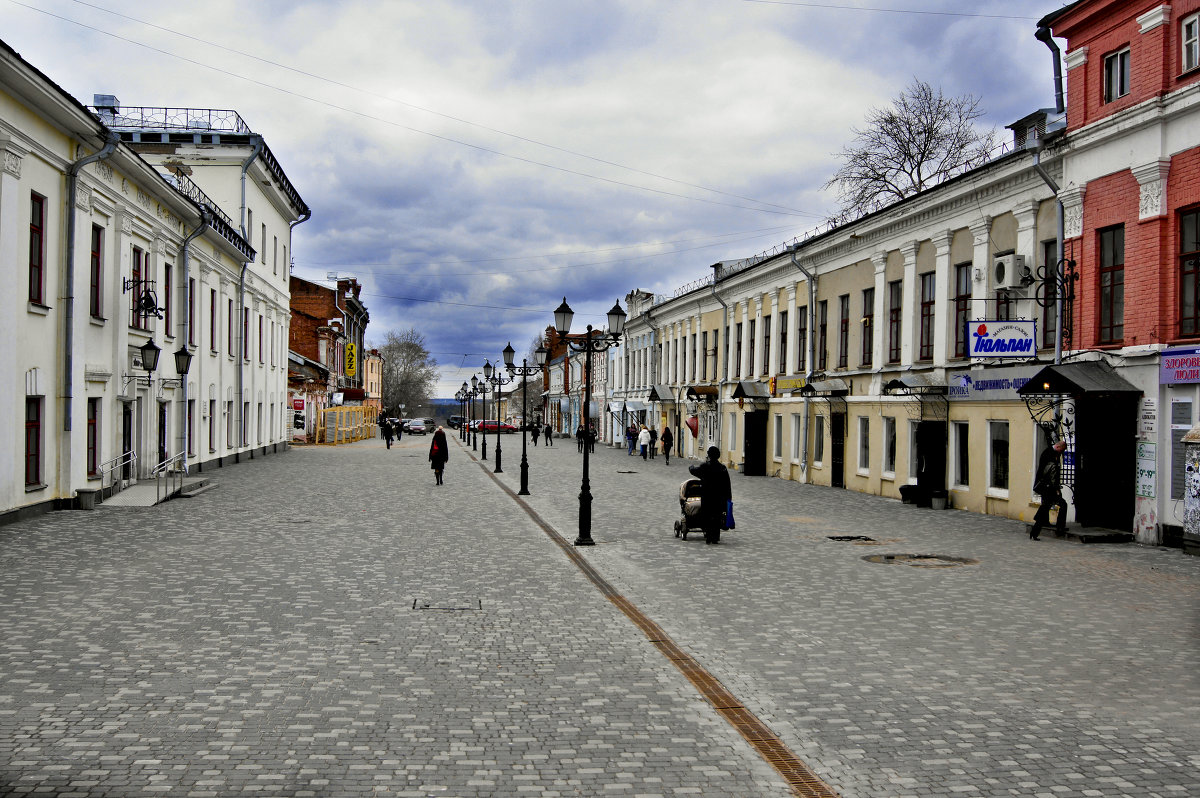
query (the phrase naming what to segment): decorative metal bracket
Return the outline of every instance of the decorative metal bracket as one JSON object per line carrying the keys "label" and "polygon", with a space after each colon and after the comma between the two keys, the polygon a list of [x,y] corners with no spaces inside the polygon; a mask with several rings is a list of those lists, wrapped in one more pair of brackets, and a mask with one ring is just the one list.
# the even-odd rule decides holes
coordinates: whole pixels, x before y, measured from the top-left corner
{"label": "decorative metal bracket", "polygon": [[1080,279],[1076,269],[1076,263],[1073,259],[1065,258],[1055,263],[1052,274],[1045,264],[1037,268],[1036,277],[1037,287],[1034,294],[1035,301],[1042,308],[1052,307],[1060,293],[1063,298],[1062,329],[1061,333],[1063,350],[1070,350],[1073,330],[1073,304],[1076,296],[1075,283]]}
{"label": "decorative metal bracket", "polygon": [[133,304],[133,312],[147,316],[152,314],[160,320],[164,318],[163,309],[159,307],[157,295],[152,287],[154,281],[144,280],[137,281],[123,278],[123,293],[127,293],[132,290],[140,292]]}
{"label": "decorative metal bracket", "polygon": [[[1075,452],[1075,420],[1074,397],[1069,394],[1029,394],[1022,397],[1033,422],[1048,434],[1051,440],[1061,440],[1067,443],[1068,451]],[[1062,467],[1062,484],[1074,487],[1074,463],[1066,460]]]}

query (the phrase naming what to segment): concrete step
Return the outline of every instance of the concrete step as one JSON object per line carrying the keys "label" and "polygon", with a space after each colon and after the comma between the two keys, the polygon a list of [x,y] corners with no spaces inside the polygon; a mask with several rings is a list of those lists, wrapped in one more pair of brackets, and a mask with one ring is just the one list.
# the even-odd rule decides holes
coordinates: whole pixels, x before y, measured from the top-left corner
{"label": "concrete step", "polygon": [[216,483],[205,482],[194,486],[187,486],[178,494],[178,498],[193,498],[217,487]]}
{"label": "concrete step", "polygon": [[[1062,534],[1057,533],[1053,525],[1044,527],[1041,534],[1046,536],[1050,536],[1083,544],[1094,543],[1130,543],[1135,539],[1132,533],[1117,530],[1098,527],[1085,527],[1075,524],[1069,524]],[[1027,534],[1031,531],[1032,525],[1026,523],[1025,528]]]}

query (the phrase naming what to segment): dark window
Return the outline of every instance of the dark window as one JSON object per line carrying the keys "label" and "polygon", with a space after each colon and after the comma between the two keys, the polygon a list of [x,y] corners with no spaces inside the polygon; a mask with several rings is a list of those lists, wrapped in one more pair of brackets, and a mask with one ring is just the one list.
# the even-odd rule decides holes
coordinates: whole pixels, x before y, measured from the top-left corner
{"label": "dark window", "polygon": [[970,309],[972,294],[971,263],[964,263],[955,265],[954,331],[955,341],[954,357],[964,359],[967,355],[967,343],[968,339],[966,329],[970,316]]}
{"label": "dark window", "polygon": [[863,312],[862,321],[862,350],[861,365],[870,366],[873,362],[873,337],[875,288],[867,288],[862,291]]}
{"label": "dark window", "polygon": [[755,374],[756,354],[756,343],[757,339],[756,330],[756,320],[749,320],[748,361],[746,371],[746,376],[752,376]]}
{"label": "dark window", "polygon": [[195,279],[190,277],[187,292],[188,332],[187,336],[188,344],[194,346],[195,342]]}
{"label": "dark window", "polygon": [[210,327],[210,349],[213,353],[217,351],[216,336],[216,329],[218,321],[217,302],[217,293],[216,289],[210,289],[210,317],[209,321]]}
{"label": "dark window", "polygon": [[41,486],[42,482],[42,428],[42,397],[26,397],[25,428],[25,487]]}
{"label": "dark window", "polygon": [[97,318],[102,317],[102,297],[103,263],[102,249],[103,245],[103,228],[97,225],[93,225],[91,231],[90,278],[90,299],[89,303],[91,316]]}
{"label": "dark window", "polygon": [[780,336],[779,349],[779,365],[778,370],[779,374],[787,374],[787,367],[786,363],[788,338],[788,311],[781,311],[779,323]]}
{"label": "dark window", "polygon": [[934,342],[935,300],[935,276],[933,272],[920,274],[919,281],[920,291],[919,320],[919,340],[918,359],[923,361],[932,360],[933,356]]}
{"label": "dark window", "polygon": [[148,274],[148,256],[139,247],[133,247],[131,259],[131,317],[130,326],[137,329],[149,329],[149,315],[143,300],[143,293],[149,289]]}
{"label": "dark window", "polygon": [[189,455],[195,455],[194,440],[195,406],[197,401],[193,400],[188,400],[187,407],[187,418],[186,433],[187,437],[186,446],[186,450]]}
{"label": "dark window", "polygon": [[87,476],[99,476],[99,459],[100,455],[98,425],[101,399],[93,397],[87,399],[87,428],[86,432],[87,458]]}
{"label": "dark window", "polygon": [[709,353],[708,346],[708,332],[704,330],[701,334],[701,354],[699,380],[707,380],[707,366]]}
{"label": "dark window", "polygon": [[227,300],[227,354],[232,357],[235,353],[234,342],[233,299],[231,298]]}
{"label": "dark window", "polygon": [[216,439],[215,434],[217,422],[215,415],[216,401],[210,399],[208,403],[208,419],[209,423],[208,428],[209,432],[208,437],[208,446],[210,452],[216,452]]}
{"label": "dark window", "polygon": [[1099,288],[1100,310],[1099,339],[1100,343],[1112,343],[1119,342],[1123,339],[1124,261],[1124,225],[1119,225],[1099,231]]}
{"label": "dark window", "polygon": [[1016,301],[1008,290],[1000,290],[996,292],[996,312],[995,319],[1002,321],[1011,321],[1014,316]]}
{"label": "dark window", "polygon": [[741,355],[742,343],[743,323],[737,323],[735,328],[736,332],[735,338],[734,357],[734,377],[739,378],[741,374]]}
{"label": "dark window", "polygon": [[1055,346],[1057,326],[1056,304],[1057,292],[1057,240],[1042,241],[1042,255],[1045,268],[1045,278],[1043,282],[1041,295],[1044,303],[1042,311],[1042,348],[1051,348]]}
{"label": "dark window", "polygon": [[[249,332],[250,308],[243,308],[242,352],[242,357],[247,360],[250,358],[249,341]],[[242,444],[245,444],[245,435],[243,430]]]}
{"label": "dark window", "polygon": [[164,331],[167,336],[174,336],[174,331],[172,327],[173,295],[173,269],[171,264],[164,264],[163,301],[163,309]]}
{"label": "dark window", "polygon": [[1179,234],[1180,246],[1180,335],[1200,335],[1200,210],[1192,210],[1180,215]]}
{"label": "dark window", "polygon": [[827,367],[827,362],[828,350],[827,343],[828,303],[825,299],[818,303],[817,357],[818,361],[817,367],[819,371],[824,371]]}
{"label": "dark window", "polygon": [[1130,51],[1128,47],[1104,57],[1104,102],[1110,102],[1128,94],[1130,81]]}
{"label": "dark window", "polygon": [[902,280],[888,282],[889,301],[888,310],[888,338],[889,344],[888,363],[898,363],[901,358],[902,290]]}
{"label": "dark window", "polygon": [[846,368],[848,364],[848,351],[850,316],[850,298],[848,294],[839,295],[839,318],[838,341],[838,351],[837,368]]}
{"label": "dark window", "polygon": [[44,292],[45,198],[35,193],[31,193],[28,261],[29,271],[29,301],[39,304],[43,304]]}
{"label": "dark window", "polygon": [[771,326],[771,317],[766,315],[763,319],[763,363],[760,374],[768,374],[770,371],[770,348]]}
{"label": "dark window", "polygon": [[262,314],[258,314],[258,356],[260,364],[264,362],[264,318]]}
{"label": "dark window", "polygon": [[807,307],[799,307],[797,314],[797,373],[805,373],[807,368],[808,330],[808,318]]}

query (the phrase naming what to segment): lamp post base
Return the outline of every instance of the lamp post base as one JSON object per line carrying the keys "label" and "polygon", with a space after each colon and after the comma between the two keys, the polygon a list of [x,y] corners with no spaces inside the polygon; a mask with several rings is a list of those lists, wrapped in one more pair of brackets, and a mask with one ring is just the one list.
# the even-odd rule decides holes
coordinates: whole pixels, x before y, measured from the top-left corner
{"label": "lamp post base", "polygon": [[493,473],[503,473],[502,464],[502,448],[498,440],[495,450],[495,462],[496,464]]}
{"label": "lamp post base", "polygon": [[579,497],[579,533],[577,538],[574,542],[574,546],[591,546],[596,544],[591,536],[591,510],[592,498],[585,476],[585,482]]}
{"label": "lamp post base", "polygon": [[530,495],[528,488],[528,463],[523,455],[520,467],[520,488],[517,495]]}

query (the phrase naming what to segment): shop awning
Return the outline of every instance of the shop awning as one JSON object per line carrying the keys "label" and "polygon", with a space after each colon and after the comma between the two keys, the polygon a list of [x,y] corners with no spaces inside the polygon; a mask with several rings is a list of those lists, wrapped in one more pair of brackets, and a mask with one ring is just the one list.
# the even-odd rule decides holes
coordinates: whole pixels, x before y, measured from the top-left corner
{"label": "shop awning", "polygon": [[645,409],[645,405],[642,401],[627,400],[625,403],[625,409],[629,411],[640,411]]}
{"label": "shop awning", "polygon": [[669,386],[661,384],[651,386],[649,401],[664,402],[674,402],[675,398]]}
{"label": "shop awning", "polygon": [[906,374],[888,381],[883,388],[883,393],[888,394],[915,395],[943,395],[947,393],[947,386],[944,380],[940,381],[923,374]]}
{"label": "shop awning", "polygon": [[1122,377],[1108,363],[1097,361],[1051,365],[1037,372],[1027,383],[1017,390],[1018,395],[1025,396],[1048,395],[1080,395],[1143,393],[1140,389],[1130,383]]}
{"label": "shop awning", "polygon": [[687,398],[694,401],[711,397],[716,398],[719,392],[718,386],[712,385],[701,385],[688,386],[686,393]]}
{"label": "shop awning", "polygon": [[816,381],[807,384],[801,389],[802,395],[817,396],[844,396],[849,394],[849,385],[845,380],[838,378]]}
{"label": "shop awning", "polygon": [[732,394],[732,398],[737,399],[770,399],[771,395],[767,385],[758,381],[739,381],[735,387]]}

